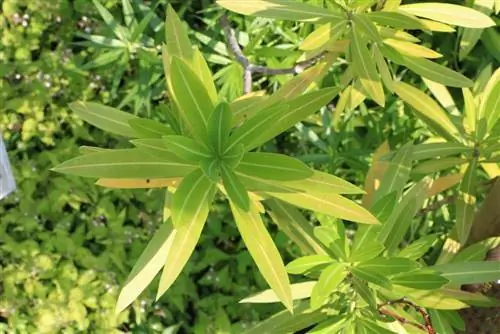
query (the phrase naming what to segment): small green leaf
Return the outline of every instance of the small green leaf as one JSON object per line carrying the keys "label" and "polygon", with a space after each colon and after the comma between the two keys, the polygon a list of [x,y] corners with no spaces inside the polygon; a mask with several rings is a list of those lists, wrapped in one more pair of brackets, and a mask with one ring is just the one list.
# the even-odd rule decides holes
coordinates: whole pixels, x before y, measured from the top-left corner
{"label": "small green leaf", "polygon": [[326,255],[310,255],[308,256],[301,257],[287,264],[286,267],[287,272],[291,274],[303,274],[316,269],[319,267],[322,268],[327,265],[335,261],[330,256]]}
{"label": "small green leaf", "polygon": [[200,143],[186,136],[174,135],[163,136],[163,143],[166,149],[174,154],[180,158],[190,162],[197,163],[204,159],[210,159],[213,155],[207,147]]}
{"label": "small green leaf", "polygon": [[312,170],[306,165],[300,161],[291,157],[279,154],[271,153],[249,152],[244,155],[236,170],[247,175],[248,175],[266,179],[287,181],[304,179],[313,175]]}
{"label": "small green leaf", "polygon": [[451,282],[455,284],[475,284],[491,282],[500,280],[500,264],[496,261],[470,261],[472,262],[443,264],[430,267],[431,269],[441,273],[442,276],[446,278]]}
{"label": "small green leaf", "polygon": [[199,139],[204,140],[207,136],[208,118],[215,108],[211,100],[205,87],[196,74],[184,61],[179,58],[174,56],[171,63],[170,74],[172,84],[169,86],[174,100],[182,112],[182,115],[192,131],[193,136]]}
{"label": "small green leaf", "polygon": [[423,77],[446,86],[455,87],[473,87],[473,82],[463,75],[437,63],[431,61],[427,59],[404,55],[404,65],[414,72],[422,76]]}
{"label": "small green leaf", "polygon": [[123,112],[117,109],[102,105],[98,103],[78,101],[70,104],[69,106],[74,113],[88,123],[104,131],[128,137],[136,137],[136,133],[130,126],[128,122],[134,119],[138,119],[137,117],[131,114]]}
{"label": "small green leaf", "polygon": [[202,170],[208,178],[212,180],[212,182],[217,183],[219,182],[221,177],[220,172],[220,168],[221,164],[219,159],[214,158],[205,158],[200,161],[199,165]]}
{"label": "small green leaf", "polygon": [[375,295],[373,290],[369,288],[368,283],[367,283],[356,278],[353,278],[352,281],[353,286],[356,292],[360,298],[366,302],[369,306],[373,308],[377,308],[377,305]]}
{"label": "small green leaf", "polygon": [[378,71],[380,72],[380,74],[383,84],[387,87],[385,88],[389,89],[392,93],[393,91],[392,85],[394,80],[388,65],[377,45],[374,45],[372,48],[374,58],[376,62]]}
{"label": "small green leaf", "polygon": [[287,309],[293,313],[292,295],[289,281],[284,264],[276,247],[273,241],[265,227],[255,205],[251,204],[249,212],[242,211],[230,201],[231,206],[231,210],[234,216],[237,227],[250,254],[256,263],[262,275]]}
{"label": "small green leaf", "polygon": [[395,93],[404,101],[413,107],[418,117],[422,119],[433,131],[447,139],[455,142],[459,132],[444,110],[430,97],[418,89],[403,82],[395,82],[393,86]]}
{"label": "small green leaf", "polygon": [[418,29],[423,30],[425,28],[419,20],[419,19],[412,15],[399,11],[374,11],[374,12],[365,13],[366,17],[378,24],[389,26],[396,28],[407,29]]}
{"label": "small green leaf", "polygon": [[238,144],[240,145],[233,146],[230,150],[225,152],[221,160],[228,166],[232,168],[236,168],[242,160],[245,153],[244,146],[243,144]]}
{"label": "small green leaf", "polygon": [[99,13],[106,24],[111,30],[115,35],[117,38],[123,41],[127,41],[129,33],[128,32],[126,28],[118,24],[111,13],[97,0],[92,0]]}
{"label": "small green leaf", "polygon": [[456,225],[456,230],[459,242],[463,245],[466,243],[474,220],[476,205],[476,191],[477,183],[476,185],[477,171],[477,159],[473,159],[467,168],[461,183],[459,195],[457,200]]}
{"label": "small green leaf", "polygon": [[244,186],[237,176],[232,170],[224,164],[220,164],[222,179],[224,183],[224,187],[230,200],[241,209],[245,211],[249,211],[249,197],[247,192]]}
{"label": "small green leaf", "polygon": [[387,289],[391,289],[391,283],[389,279],[374,271],[363,268],[357,267],[351,269],[351,273],[357,278]]}
{"label": "small green leaf", "polygon": [[155,157],[150,154],[137,149],[124,149],[88,154],[69,160],[53,168],[52,170],[61,173],[96,178],[113,178],[117,179],[130,178],[142,178],[146,179],[159,178],[169,178],[182,177],[189,173],[193,170],[194,165],[185,162],[172,155],[170,160],[165,157]]}
{"label": "small green leaf", "polygon": [[434,274],[410,272],[397,275],[391,278],[392,283],[416,289],[425,290],[432,290],[441,288],[449,282],[449,280],[439,275]]}
{"label": "small green leaf", "polygon": [[398,257],[388,258],[383,258],[379,257],[360,263],[357,268],[366,269],[378,273],[384,276],[390,276],[395,275],[400,273],[409,272],[414,270],[420,268],[420,266],[418,262],[405,258]]}
{"label": "small green leaf", "polygon": [[397,191],[393,191],[388,194],[383,196],[374,203],[370,209],[370,210],[382,223],[386,223],[389,218],[393,212],[399,200],[400,195]]}
{"label": "small green leaf", "polygon": [[208,135],[209,141],[215,152],[217,152],[220,156],[224,152],[228,142],[229,136],[231,130],[232,120],[232,116],[231,111],[227,102],[221,102],[216,106],[215,110],[210,117],[208,121]]}
{"label": "small green leaf", "polygon": [[435,290],[420,290],[402,286],[394,285],[392,291],[401,297],[407,297],[411,301],[416,304],[422,307],[437,309],[450,310],[460,309],[465,308],[470,306],[461,301],[450,294],[444,293],[443,289]]}
{"label": "small green leaf", "polygon": [[398,252],[396,256],[401,257],[407,258],[413,260],[419,259],[424,256],[427,252],[439,239],[439,235],[435,234],[430,234],[432,235],[427,235],[422,237],[410,244],[406,246]]}
{"label": "small green leaf", "polygon": [[346,261],[348,256],[347,251],[346,253],[345,237],[339,234],[336,228],[329,226],[320,226],[314,228],[314,234],[317,239],[320,240],[323,245],[327,247],[336,258],[341,260]]}
{"label": "small green leaf", "polygon": [[236,1],[224,0],[217,0],[216,3],[222,7],[240,14],[246,15],[250,15],[274,19],[312,22],[324,19],[332,21],[345,19],[345,15],[320,7],[295,1],[279,0],[240,0]]}
{"label": "small green leaf", "polygon": [[[305,299],[310,297],[313,288],[317,281],[308,281],[306,282],[296,283],[290,285],[292,293],[292,299],[295,300]],[[239,303],[272,303],[281,302],[276,294],[272,289],[269,289],[255,294],[240,301]]]}
{"label": "small green leaf", "polygon": [[356,250],[352,252],[351,256],[349,258],[349,262],[353,262],[366,261],[378,256],[384,251],[384,246],[379,242],[375,240],[371,240],[364,245],[360,245]]}
{"label": "small green leaf", "polygon": [[279,184],[285,185],[288,187],[300,190],[308,193],[327,194],[333,193],[340,194],[362,194],[365,192],[356,186],[345,180],[330,174],[313,170],[314,174],[306,179],[293,181],[280,181]]}
{"label": "small green leaf", "polygon": [[212,103],[216,104],[218,100],[217,92],[211,70],[210,69],[201,51],[195,48],[194,53],[192,64],[192,70],[196,73],[203,84],[212,102]]}
{"label": "small green leaf", "polygon": [[199,169],[197,169],[184,177],[174,194],[172,200],[172,208],[171,206],[173,224],[177,228],[189,223],[203,212],[208,206],[207,201],[209,201],[210,195],[214,193],[215,189],[215,184]]}
{"label": "small green leaf", "polygon": [[352,37],[350,47],[350,51],[352,59],[352,66],[360,81],[363,88],[370,97],[381,106],[385,106],[385,98],[383,88],[378,76],[375,65],[370,57],[370,53],[367,47],[367,42],[357,30],[356,25],[352,31]]}
{"label": "small green leaf", "polygon": [[384,43],[392,47],[403,55],[412,57],[421,58],[428,58],[433,59],[442,57],[443,55],[433,50],[421,45],[417,44],[411,42],[387,38],[389,39],[384,39]]}
{"label": "small green leaf", "polygon": [[136,133],[136,137],[145,138],[161,138],[166,135],[171,135],[176,133],[168,126],[153,120],[147,119],[132,118],[128,122],[130,126],[134,131]]}
{"label": "small green leaf", "polygon": [[328,300],[330,296],[346,277],[348,273],[346,269],[344,264],[340,263],[333,263],[321,272],[319,279],[315,285],[312,290],[311,297],[311,308],[316,309],[320,307]]}
{"label": "small green leaf", "polygon": [[452,25],[473,28],[484,28],[492,26],[495,26],[495,22],[488,16],[476,10],[464,6],[440,3],[418,3],[414,4],[401,5],[398,9],[407,13]]}
{"label": "small green leaf", "polygon": [[116,306],[116,314],[120,313],[138,297],[152,281],[156,275],[164,265],[165,255],[173,238],[172,225],[169,220],[160,225],[160,228],[156,232],[136,262],[129,275],[120,292]]}

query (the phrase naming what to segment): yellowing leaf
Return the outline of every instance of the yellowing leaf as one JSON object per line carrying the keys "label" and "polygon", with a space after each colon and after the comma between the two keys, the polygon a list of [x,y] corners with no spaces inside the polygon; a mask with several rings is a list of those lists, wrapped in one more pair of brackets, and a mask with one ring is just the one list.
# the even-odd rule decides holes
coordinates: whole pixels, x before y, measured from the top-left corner
{"label": "yellowing leaf", "polygon": [[414,4],[402,5],[398,9],[413,15],[430,19],[448,24],[472,28],[486,28],[491,26],[495,26],[495,22],[488,16],[476,10],[463,6],[441,3],[418,3]]}
{"label": "yellowing leaf", "polygon": [[165,39],[167,42],[166,46],[168,53],[168,57],[176,56],[181,58],[186,61],[190,61],[193,56],[193,49],[186,30],[178,16],[170,4],[167,7],[167,14],[165,24]]}
{"label": "yellowing leaf", "polygon": [[422,29],[423,26],[419,19],[412,15],[399,11],[374,11],[366,14],[367,17],[376,23],[402,29]]}
{"label": "yellowing leaf", "polygon": [[241,173],[259,178],[283,181],[289,181],[305,179],[313,175],[313,171],[309,167],[299,160],[285,155],[272,153],[248,152],[243,157],[236,170]]}
{"label": "yellowing leaf", "polygon": [[423,77],[422,79],[431,92],[440,104],[452,115],[461,115],[457,108],[452,97],[447,88],[443,85],[430,80]]}
{"label": "yellowing leaf", "polygon": [[365,208],[371,207],[373,195],[380,185],[380,182],[384,175],[389,165],[388,161],[380,161],[380,158],[388,153],[390,149],[387,140],[377,148],[373,155],[370,168],[367,174],[364,185],[364,189],[366,193],[363,197],[362,201]]}
{"label": "yellowing leaf", "polygon": [[429,197],[432,197],[436,195],[441,192],[445,191],[458,184],[459,184],[463,177],[463,174],[458,173],[456,174],[452,174],[440,177],[434,181],[430,190],[429,191]]}
{"label": "yellowing leaf", "polygon": [[466,169],[460,188],[459,195],[457,201],[457,210],[456,217],[457,215],[456,229],[458,240],[464,246],[466,243],[473,223],[476,205],[476,195],[475,197],[476,190],[477,160],[473,159]]}
{"label": "yellowing leaf", "polygon": [[227,9],[243,15],[252,15],[274,19],[300,21],[316,21],[320,19],[327,19],[332,21],[345,19],[345,15],[339,12],[339,13],[316,6],[296,1],[282,0],[240,0],[236,1],[228,0],[217,0],[216,3],[221,6]]}
{"label": "yellowing leaf", "polygon": [[455,32],[455,28],[449,25],[431,20],[424,19],[420,19],[420,21],[424,26],[427,30],[431,31],[444,32]]}
{"label": "yellowing leaf", "polygon": [[[317,281],[308,281],[306,282],[296,283],[290,285],[292,293],[292,299],[295,300],[305,299],[310,297],[312,290]],[[240,303],[273,303],[280,302],[280,300],[276,294],[272,289],[269,289],[255,294],[240,301]]]}
{"label": "yellowing leaf", "polygon": [[151,282],[164,265],[165,255],[171,245],[173,238],[171,221],[168,221],[163,223],[150,241],[145,249],[135,264],[119,294],[116,306],[116,313],[118,314],[134,301]]}
{"label": "yellowing leaf", "polygon": [[402,54],[409,56],[425,58],[439,58],[443,56],[441,54],[421,45],[395,39],[384,39],[384,43],[391,46]]}
{"label": "yellowing leaf", "polygon": [[385,106],[385,98],[383,89],[377,73],[375,65],[370,57],[370,53],[366,45],[366,40],[364,40],[362,36],[355,27],[352,31],[351,51],[352,63],[353,68],[359,79],[363,88],[370,97],[381,106]]}
{"label": "yellowing leaf", "polygon": [[306,192],[313,193],[322,193],[327,194],[331,193],[344,194],[363,194],[364,191],[345,180],[330,174],[321,172],[315,170],[313,175],[303,180],[291,181],[281,181],[279,184]]}
{"label": "yellowing leaf", "polygon": [[393,92],[392,85],[393,81],[393,77],[386,61],[380,51],[378,46],[374,45],[372,48],[373,54],[373,56],[376,62],[378,71],[380,72],[380,74],[382,81],[386,88],[392,92]]}
{"label": "yellowing leaf", "polygon": [[477,125],[477,119],[478,109],[475,101],[470,89],[466,88],[462,88],[462,91],[464,99],[464,112],[463,125],[467,133],[471,134],[475,133]]}
{"label": "yellowing leaf", "polygon": [[282,259],[259,214],[255,206],[251,204],[249,212],[243,211],[230,202],[233,215],[237,226],[248,250],[256,263],[261,273],[280,300],[289,311],[293,313],[292,293],[288,277]]}
{"label": "yellowing leaf", "polygon": [[432,99],[427,95],[418,89],[412,86],[402,82],[394,82],[393,87],[395,92],[402,100],[411,105],[419,117],[437,133],[447,139],[454,140],[458,137],[458,131],[444,110]]}
{"label": "yellowing leaf", "polygon": [[482,96],[481,111],[481,118],[485,117],[486,121],[488,130],[491,130],[497,123],[500,119],[500,67],[493,74],[486,86]]}
{"label": "yellowing leaf", "polygon": [[301,44],[299,48],[302,50],[307,51],[318,49],[324,46],[329,42],[337,40],[345,32],[345,28],[347,24],[347,21],[343,20],[334,24],[331,22],[322,25],[307,36]]}
{"label": "yellowing leaf", "polygon": [[319,278],[317,282],[314,286],[311,293],[311,308],[316,309],[322,306],[324,302],[328,300],[330,296],[335,290],[342,281],[344,280],[348,273],[346,269],[345,264],[341,263],[333,263],[323,270],[322,270]]}
{"label": "yellowing leaf", "polygon": [[254,114],[260,111],[259,106],[268,96],[263,96],[263,92],[252,92],[238,98],[230,103],[230,110],[233,112],[232,125],[236,125],[251,118]]}
{"label": "yellowing leaf", "polygon": [[380,27],[379,32],[383,39],[388,38],[389,38],[406,41],[415,43],[420,42],[420,39],[408,33],[401,30],[397,30],[385,27]]}
{"label": "yellowing leaf", "polygon": [[128,189],[151,188],[159,188],[176,187],[179,183],[181,179],[180,178],[160,179],[115,179],[110,178],[106,179],[100,179],[94,184],[104,187],[109,188]]}

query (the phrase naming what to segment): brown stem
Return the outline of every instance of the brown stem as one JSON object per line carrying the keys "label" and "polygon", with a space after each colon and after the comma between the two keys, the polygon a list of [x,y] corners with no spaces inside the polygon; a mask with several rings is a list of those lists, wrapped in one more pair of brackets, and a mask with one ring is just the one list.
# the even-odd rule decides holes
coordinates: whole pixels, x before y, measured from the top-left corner
{"label": "brown stem", "polygon": [[[431,321],[430,316],[426,310],[410,301],[405,298],[394,300],[383,303],[378,306],[378,309],[380,313],[388,315],[395,318],[398,321],[403,324],[408,324],[418,328],[426,331],[430,334],[437,334],[433,327]],[[394,305],[396,304],[400,304],[411,307],[421,314],[425,322],[424,325],[412,322],[403,317],[398,315],[391,311],[383,308],[386,306]]]}

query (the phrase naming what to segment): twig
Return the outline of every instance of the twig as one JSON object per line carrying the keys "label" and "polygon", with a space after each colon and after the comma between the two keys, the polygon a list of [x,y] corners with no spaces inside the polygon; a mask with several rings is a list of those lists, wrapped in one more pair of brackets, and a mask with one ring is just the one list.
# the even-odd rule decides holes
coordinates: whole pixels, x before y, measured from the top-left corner
{"label": "twig", "polygon": [[315,64],[327,54],[326,50],[306,60],[298,62],[293,66],[288,68],[269,68],[269,67],[252,64],[248,58],[244,54],[237,41],[234,30],[231,27],[227,16],[224,12],[220,19],[220,23],[223,28],[227,41],[227,43],[234,54],[236,59],[242,66],[244,70],[244,94],[251,92],[252,76],[253,73],[260,73],[264,75],[269,75],[298,74]]}
{"label": "twig", "polygon": [[445,205],[449,204],[453,204],[456,200],[457,199],[457,195],[451,195],[435,202],[419,210],[415,216],[420,217],[424,216],[429,213],[439,209]]}
{"label": "twig", "polygon": [[[388,315],[394,318],[398,321],[403,324],[408,324],[418,328],[426,331],[430,334],[437,334],[433,327],[431,321],[430,316],[426,310],[410,301],[405,298],[394,300],[383,303],[378,306],[378,311],[382,314]],[[395,304],[402,304],[406,306],[409,306],[413,308],[422,315],[423,319],[424,319],[425,323],[424,325],[418,323],[412,322],[403,317],[396,314],[395,313],[383,308],[386,306],[394,305]]]}

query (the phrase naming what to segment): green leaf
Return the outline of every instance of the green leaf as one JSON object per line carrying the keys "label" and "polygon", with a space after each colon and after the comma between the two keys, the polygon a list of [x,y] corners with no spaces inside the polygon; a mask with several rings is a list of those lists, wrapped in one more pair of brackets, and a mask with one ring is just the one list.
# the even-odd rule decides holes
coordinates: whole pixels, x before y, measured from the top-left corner
{"label": "green leaf", "polygon": [[302,214],[294,207],[284,202],[272,198],[264,202],[270,207],[271,212],[268,212],[272,219],[283,233],[284,233],[295,243],[296,243],[301,250],[303,254],[327,254],[313,234],[313,228],[310,222],[304,218]]}
{"label": "green leaf", "polygon": [[379,49],[378,45],[374,45],[373,47],[372,45],[373,56],[376,62],[378,71],[380,72],[380,75],[383,83],[386,87],[388,89],[392,92],[393,92],[392,83],[393,85],[393,77],[387,63]]}
{"label": "green leaf", "polygon": [[491,282],[500,280],[500,264],[496,261],[472,261],[470,262],[466,262],[443,264],[430,267],[431,269],[441,273],[442,276],[446,278],[451,282],[455,284],[474,284]]}
{"label": "green leaf", "polygon": [[384,276],[390,276],[406,272],[409,272],[414,270],[420,268],[420,266],[418,262],[405,258],[397,257],[387,258],[383,258],[379,257],[360,263],[357,267],[362,269],[366,269],[373,272],[376,272]]}
{"label": "green leaf", "polygon": [[446,86],[455,87],[473,87],[473,82],[463,75],[437,63],[431,61],[427,59],[404,55],[404,65],[414,72],[422,76],[423,77]]}
{"label": "green leaf", "polygon": [[465,173],[460,186],[460,190],[456,205],[457,205],[456,212],[456,229],[458,240],[463,246],[467,242],[474,219],[476,206],[476,191],[477,183],[476,185],[477,171],[477,159],[473,159],[466,169]]}
{"label": "green leaf", "polygon": [[134,28],[137,24],[134,13],[134,10],[130,2],[130,0],[122,0],[122,7],[124,16],[124,20],[127,26],[127,27]]}
{"label": "green leaf", "polygon": [[311,293],[311,308],[314,309],[320,308],[329,298],[330,296],[346,277],[348,273],[346,269],[345,264],[341,263],[333,263],[326,268],[322,271],[319,278],[317,282],[314,286]]}
{"label": "green leaf", "polygon": [[351,183],[333,175],[314,170],[314,174],[306,179],[291,181],[280,181],[279,184],[285,185],[288,187],[300,190],[308,193],[327,194],[333,193],[340,194],[363,194],[364,191]]}
{"label": "green leaf", "polygon": [[232,125],[238,125],[242,122],[247,120],[253,116],[260,111],[259,108],[260,104],[264,102],[267,97],[265,96],[256,95],[256,92],[254,93],[247,94],[235,100],[230,103],[230,109],[233,113],[232,118]]}
{"label": "green leaf", "polygon": [[481,115],[486,119],[487,127],[488,131],[491,131],[500,119],[500,69],[497,69],[487,84],[484,92],[482,97],[483,101],[481,105]]}
{"label": "green leaf", "polygon": [[167,14],[165,24],[165,33],[166,47],[168,52],[169,58],[174,56],[179,57],[186,61],[193,59],[193,51],[191,43],[188,36],[187,32],[182,23],[175,11],[169,3],[167,6]]}
{"label": "green leaf", "polygon": [[166,253],[166,258],[164,268],[160,280],[156,298],[157,301],[169,288],[177,278],[193,252],[200,237],[208,215],[210,203],[214,194],[214,190],[210,193],[205,193],[207,198],[201,199],[198,207],[194,213],[193,211],[187,221],[182,221],[181,226],[175,228],[172,233],[172,240]]}
{"label": "green leaf", "polygon": [[[296,283],[290,285],[292,293],[292,300],[299,300],[309,298],[311,294],[313,288],[317,281],[308,281],[306,282]],[[272,303],[281,302],[276,294],[272,289],[269,289],[264,291],[257,293],[240,301],[240,303]]]}
{"label": "green leaf", "polygon": [[367,18],[378,24],[383,25],[404,29],[418,29],[423,30],[425,28],[419,20],[419,19],[412,15],[399,11],[376,11],[365,14]]}
{"label": "green leaf", "polygon": [[367,283],[356,278],[352,278],[352,285],[354,289],[360,298],[367,303],[370,307],[375,308],[377,308],[377,306],[375,294],[373,290],[369,288],[368,283]]}
{"label": "green leaf", "polygon": [[500,301],[494,298],[488,297],[484,295],[476,293],[470,293],[465,291],[454,289],[444,288],[439,291],[446,297],[451,298],[455,298],[459,300],[467,303],[470,305],[484,307],[491,307],[500,306]]}
{"label": "green leaf", "polygon": [[180,158],[193,163],[198,163],[204,159],[209,159],[213,157],[213,155],[208,148],[196,141],[186,136],[174,135],[163,136],[163,143],[165,148]]}
{"label": "green leaf", "polygon": [[410,272],[406,273],[400,274],[391,278],[392,283],[395,284],[421,290],[432,290],[441,288],[449,282],[449,280],[439,275],[426,273],[420,273]]}
{"label": "green leaf", "polygon": [[417,3],[413,4],[403,5],[398,8],[400,10],[413,15],[453,25],[472,28],[484,28],[492,26],[495,26],[495,22],[488,16],[476,10],[463,6],[440,3]]}
{"label": "green leaf", "polygon": [[364,245],[360,245],[356,250],[352,252],[349,258],[349,262],[353,262],[366,261],[378,256],[383,252],[384,246],[379,242],[375,240],[370,240]]}
{"label": "green leaf", "polygon": [[327,19],[328,21],[332,21],[345,19],[345,15],[327,9],[312,5],[295,1],[283,0],[240,0],[236,1],[224,0],[217,0],[216,3],[222,7],[240,14],[257,16],[274,19],[313,22],[322,19]]}
{"label": "green leaf", "polygon": [[221,177],[220,172],[220,167],[221,165],[220,160],[213,158],[206,158],[202,160],[201,160],[199,164],[200,167],[207,177],[211,179],[214,183],[218,183],[219,182]]}
{"label": "green leaf", "polygon": [[78,101],[70,104],[69,106],[74,113],[88,123],[104,131],[128,137],[136,137],[136,133],[131,127],[128,122],[134,119],[138,119],[137,117],[131,114],[123,112],[117,109],[102,105],[98,103]]}
{"label": "green leaf", "polygon": [[399,97],[413,108],[419,118],[420,118],[435,132],[439,135],[451,141],[456,141],[456,139],[459,135],[457,129],[443,109],[430,97],[418,89],[408,84],[401,82],[394,82],[393,87],[395,92]]}
{"label": "green leaf", "polygon": [[348,318],[344,316],[338,315],[333,316],[329,316],[327,320],[321,322],[316,326],[312,329],[307,332],[310,334],[320,334],[337,333],[341,333],[341,330],[347,326],[348,322]]}
{"label": "green leaf", "polygon": [[194,166],[179,159],[172,155],[170,160],[165,157],[156,157],[149,154],[138,149],[124,149],[88,154],[69,160],[53,168],[52,170],[60,173],[76,175],[85,177],[102,178],[113,178],[117,179],[128,178],[169,178],[182,177],[189,173],[193,170]]}
{"label": "green leaf", "polygon": [[228,151],[224,153],[221,160],[228,166],[232,168],[233,168],[237,167],[243,158],[245,152],[243,143],[238,145],[234,146]]}
{"label": "green leaf", "polygon": [[360,81],[363,88],[370,97],[381,106],[385,106],[385,98],[383,88],[377,73],[375,65],[370,57],[370,53],[366,45],[368,43],[359,32],[356,24],[352,30],[352,37],[350,47],[350,51],[352,59],[352,66]]}
{"label": "green leaf", "polygon": [[126,51],[123,49],[119,49],[117,50],[113,50],[100,54],[93,59],[81,66],[81,69],[87,71],[98,67],[102,67],[112,63],[124,57]]}
{"label": "green leaf", "polygon": [[177,228],[190,223],[200,215],[200,212],[204,212],[210,203],[206,204],[215,190],[215,184],[203,173],[201,169],[197,169],[185,176],[177,188],[172,199],[172,205],[171,209],[173,225]]}
{"label": "green leaf", "polygon": [[468,154],[472,152],[473,148],[464,145],[460,143],[448,142],[442,142],[440,143],[427,143],[416,145],[414,146],[412,156],[413,160],[421,160],[433,158],[444,157],[452,155],[463,154]]}
{"label": "green leaf", "polygon": [[406,246],[398,252],[396,256],[401,257],[407,258],[413,260],[419,259],[424,256],[427,252],[439,239],[439,235],[435,234],[430,234],[432,235],[427,235],[422,237],[410,244]]}
{"label": "green leaf", "polygon": [[290,312],[293,312],[292,297],[290,285],[287,273],[285,267],[278,251],[273,241],[265,227],[255,205],[251,203],[249,212],[243,211],[231,202],[230,203],[231,207],[238,229],[247,248],[258,267],[260,272],[284,305]]}
{"label": "green leaf", "polygon": [[389,279],[374,271],[363,268],[357,267],[351,269],[351,273],[357,278],[368,282],[384,288],[391,289],[391,283]]}
{"label": "green leaf", "polygon": [[[332,88],[325,88],[314,92],[308,93],[292,99],[286,99],[289,108],[283,108],[271,117],[266,119],[262,126],[257,131],[253,131],[253,137],[249,138],[248,150],[255,148],[280,134],[296,124],[302,121],[321,108],[329,103],[338,94],[339,90],[336,86]],[[259,115],[266,115],[271,111],[263,110],[254,118],[265,118]],[[272,98],[280,92],[273,94]],[[281,101],[278,106],[283,103]],[[273,124],[272,128],[269,124]]]}
{"label": "green leaf", "polygon": [[345,32],[345,28],[347,25],[347,21],[343,20],[332,24],[332,22],[329,22],[319,27],[307,36],[301,44],[299,48],[304,51],[309,51],[318,49],[324,46],[329,42],[337,40]]}
{"label": "green leaf", "polygon": [[211,70],[210,69],[201,51],[196,48],[194,50],[194,55],[192,63],[192,70],[196,73],[203,84],[212,102],[212,103],[216,104],[218,100],[217,92]]}
{"label": "green leaf", "polygon": [[327,248],[335,258],[340,259],[343,261],[346,261],[348,256],[347,252],[347,248],[345,244],[345,236],[339,234],[337,229],[332,226],[320,226],[314,228],[314,234],[318,240],[320,240],[323,245],[327,247]]}
{"label": "green leaf", "polygon": [[249,152],[244,155],[236,170],[247,175],[248,175],[266,179],[287,181],[304,179],[311,176],[313,172],[309,167],[300,161],[291,157],[279,154],[271,153]]}
{"label": "green leaf", "polygon": [[405,297],[417,305],[428,308],[448,310],[462,309],[463,308],[469,307],[467,304],[455,298],[448,294],[444,293],[443,289],[435,290],[420,290],[402,286],[394,285],[392,291],[396,294],[401,297]]}
{"label": "green leaf", "polygon": [[181,109],[183,118],[187,123],[192,131],[193,136],[199,139],[204,140],[207,136],[208,118],[215,108],[204,85],[190,67],[184,61],[177,57],[173,56],[170,70],[170,74],[172,83],[170,87],[173,99]]}
{"label": "green leaf", "polygon": [[266,191],[274,197],[302,208],[333,216],[338,218],[360,223],[369,224],[379,224],[379,221],[367,210],[354,202],[347,199],[339,195],[333,193],[328,196],[321,194],[291,193]]}
{"label": "green leaf", "polygon": [[313,270],[317,270],[319,266],[321,268],[335,261],[330,256],[326,255],[308,255],[310,256],[305,256],[294,260],[286,265],[286,269],[288,273],[293,274],[303,274]]}
{"label": "green leaf", "polygon": [[232,116],[230,108],[228,102],[221,102],[216,106],[215,110],[210,117],[208,121],[208,135],[209,141],[215,152],[217,152],[220,156],[224,152],[228,142],[229,136],[231,130],[232,120]]}
{"label": "green leaf", "polygon": [[[149,138],[145,139],[137,139],[129,141],[140,150],[153,156],[157,158],[160,158],[168,161],[174,159],[172,160],[177,160],[187,162],[170,151],[164,144],[163,139]],[[193,165],[193,163],[188,163]]]}
{"label": "green leaf", "polygon": [[429,314],[430,318],[431,316],[433,329],[437,331],[437,333],[453,333],[455,332],[450,324],[444,315],[444,314],[440,313],[444,311],[442,311],[430,309]]}
{"label": "green leaf", "polygon": [[118,314],[128,306],[144,291],[164,265],[165,255],[173,239],[172,226],[171,222],[167,221],[160,225],[160,228],[156,232],[136,262],[129,275],[120,292],[116,306],[116,313]]}
{"label": "green leaf", "polygon": [[370,210],[382,223],[386,223],[389,218],[393,212],[399,200],[400,195],[397,191],[393,191],[377,200],[372,206]]}
{"label": "green leaf", "polygon": [[450,158],[445,158],[439,159],[429,160],[422,163],[413,168],[413,173],[418,174],[427,174],[437,172],[462,165],[471,161],[467,158],[448,157]]}
{"label": "green leaf", "polygon": [[500,244],[500,237],[493,237],[487,239],[471,245],[465,248],[460,250],[460,252],[449,262],[455,263],[473,261],[480,261],[486,258],[487,253],[492,249],[498,247]]}
{"label": "green leaf", "polygon": [[128,122],[131,128],[132,128],[136,135],[135,137],[146,138],[161,138],[166,135],[176,134],[169,126],[165,125],[153,120],[147,119],[132,118]]}
{"label": "green leaf", "polygon": [[111,30],[115,35],[117,38],[123,41],[127,41],[129,34],[126,28],[118,24],[111,13],[97,0],[92,0],[95,6],[102,18],[106,24]]}
{"label": "green leaf", "polygon": [[467,88],[462,88],[462,90],[464,101],[464,111],[463,126],[467,133],[471,134],[475,134],[477,126],[477,120],[478,110],[471,91]]}
{"label": "green leaf", "polygon": [[370,19],[370,18],[363,14],[356,14],[352,16],[352,19],[356,27],[362,29],[372,42],[379,44],[382,44],[383,42],[382,38],[379,33],[376,26],[374,25]]}
{"label": "green leaf", "polygon": [[241,209],[245,211],[249,211],[250,202],[248,194],[244,186],[232,169],[228,167],[224,164],[220,164],[222,179],[224,183],[224,187],[230,200]]}

